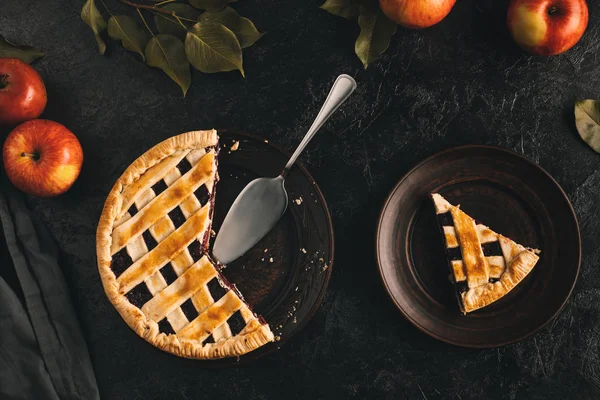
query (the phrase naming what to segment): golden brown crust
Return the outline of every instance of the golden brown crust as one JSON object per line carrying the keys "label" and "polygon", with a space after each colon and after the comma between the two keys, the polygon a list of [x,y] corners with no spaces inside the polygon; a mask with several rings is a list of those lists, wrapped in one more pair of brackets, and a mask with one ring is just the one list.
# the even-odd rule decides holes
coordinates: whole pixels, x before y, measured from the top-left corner
{"label": "golden brown crust", "polygon": [[163,350],[182,357],[206,359],[229,357],[242,355],[274,340],[273,334],[268,326],[251,320],[240,334],[203,345],[198,341],[179,338],[175,335],[160,332],[157,323],[149,318],[138,308],[131,304],[121,292],[117,279],[111,268],[111,256],[112,234],[116,220],[124,214],[132,201],[130,192],[127,198],[121,196],[125,187],[135,184],[146,171],[156,165],[162,160],[181,150],[202,149],[217,145],[218,139],[216,130],[188,132],[168,139],[150,149],[131,164],[117,181],[107,197],[99,222],[96,237],[96,245],[99,271],[106,295],[132,330],[153,345]]}
{"label": "golden brown crust", "polygon": [[526,277],[536,264],[539,258],[533,251],[526,249],[520,253],[507,265],[506,269],[498,281],[494,283],[489,283],[467,291],[461,294],[464,311],[468,313],[491,304],[508,293],[520,282]]}
{"label": "golden brown crust", "polygon": [[133,239],[152,226],[167,213],[184,201],[202,184],[208,181],[211,175],[214,175],[214,153],[211,152],[205,155],[196,166],[194,166],[186,176],[182,177],[153,199],[141,210],[127,221],[115,228],[112,233],[112,238],[111,252],[113,255],[126,245],[127,242]]}
{"label": "golden brown crust", "polygon": [[208,207],[205,206],[188,219],[176,230],[164,240],[159,243],[153,250],[147,253],[135,262],[116,279],[119,286],[119,291],[123,294],[127,293],[136,286],[141,283],[180,253],[183,247],[187,247],[197,236],[199,226],[202,232],[206,227],[209,216]]}
{"label": "golden brown crust", "polygon": [[155,321],[160,321],[197,292],[199,287],[203,286],[213,278],[217,276],[217,272],[206,257],[204,257],[189,268],[170,285],[166,288],[155,295],[152,299],[145,303],[141,309],[143,313]]}
{"label": "golden brown crust", "polygon": [[191,322],[184,328],[176,333],[179,338],[202,341],[208,337],[215,328],[223,324],[232,315],[244,305],[242,301],[233,291],[229,291],[218,301],[207,307],[195,320]]}

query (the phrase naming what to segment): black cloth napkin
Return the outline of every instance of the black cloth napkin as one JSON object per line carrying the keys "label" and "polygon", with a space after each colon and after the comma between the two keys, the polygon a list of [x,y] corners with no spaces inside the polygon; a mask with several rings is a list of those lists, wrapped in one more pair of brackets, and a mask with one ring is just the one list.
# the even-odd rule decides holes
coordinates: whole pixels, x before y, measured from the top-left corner
{"label": "black cloth napkin", "polygon": [[64,277],[58,263],[59,253],[53,239],[41,221],[26,208],[23,196],[14,189],[4,176],[0,180],[0,306],[0,399],[99,399],[98,389],[86,344],[70,300]]}

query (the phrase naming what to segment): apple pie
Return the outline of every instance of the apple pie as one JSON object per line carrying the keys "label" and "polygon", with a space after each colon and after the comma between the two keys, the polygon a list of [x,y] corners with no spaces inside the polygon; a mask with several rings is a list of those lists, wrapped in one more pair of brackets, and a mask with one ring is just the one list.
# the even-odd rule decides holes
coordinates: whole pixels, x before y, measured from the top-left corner
{"label": "apple pie", "polygon": [[156,347],[179,356],[200,359],[212,359],[243,355],[274,340],[274,335],[265,320],[254,312],[237,288],[224,278],[220,266],[211,260],[208,249],[217,180],[218,138],[216,130],[188,132],[168,139],[152,148],[132,163],[117,181],[107,197],[97,230],[97,254],[99,271],[107,296],[131,329]]}
{"label": "apple pie", "polygon": [[539,250],[527,248],[477,222],[458,207],[452,205],[437,193],[432,195],[439,225],[445,240],[446,253],[451,271],[451,279],[455,285],[458,300],[460,308],[463,313],[468,313],[489,305],[507,294],[526,277],[535,266],[539,258]]}

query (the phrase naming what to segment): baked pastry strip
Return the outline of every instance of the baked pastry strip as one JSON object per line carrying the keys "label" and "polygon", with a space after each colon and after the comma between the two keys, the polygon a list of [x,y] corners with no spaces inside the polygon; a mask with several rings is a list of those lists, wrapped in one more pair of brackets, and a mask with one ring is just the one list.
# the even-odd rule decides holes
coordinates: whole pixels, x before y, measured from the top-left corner
{"label": "baked pastry strip", "polygon": [[483,285],[489,281],[489,275],[488,266],[483,253],[477,232],[476,225],[473,219],[468,216],[457,208],[453,206],[450,210],[454,223],[456,234],[462,255],[463,264],[467,272],[467,283],[469,288],[474,288]]}

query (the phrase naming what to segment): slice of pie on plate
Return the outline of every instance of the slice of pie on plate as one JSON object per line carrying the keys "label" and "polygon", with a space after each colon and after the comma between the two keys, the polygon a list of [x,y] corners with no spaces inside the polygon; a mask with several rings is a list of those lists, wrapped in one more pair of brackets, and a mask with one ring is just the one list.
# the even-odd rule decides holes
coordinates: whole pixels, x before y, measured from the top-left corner
{"label": "slice of pie on plate", "polygon": [[445,239],[446,252],[449,262],[451,273],[451,278],[456,287],[456,292],[460,308],[463,313],[468,313],[486,306],[496,301],[504,296],[523,280],[535,266],[539,258],[539,250],[529,249],[493,231],[488,227],[477,222],[458,207],[452,205],[436,192],[432,197],[435,206],[438,222]]}
{"label": "slice of pie on plate", "polygon": [[224,278],[219,267],[209,258],[208,249],[217,180],[218,137],[216,130],[188,132],[168,139],[149,150],[131,164],[117,181],[106,200],[97,231],[97,254],[99,271],[107,296],[129,326],[140,336],[158,348],[183,357],[203,359],[222,358],[243,355],[275,339],[268,324],[259,316],[255,314],[237,289]]}

